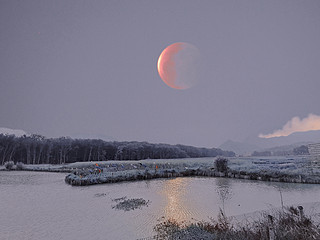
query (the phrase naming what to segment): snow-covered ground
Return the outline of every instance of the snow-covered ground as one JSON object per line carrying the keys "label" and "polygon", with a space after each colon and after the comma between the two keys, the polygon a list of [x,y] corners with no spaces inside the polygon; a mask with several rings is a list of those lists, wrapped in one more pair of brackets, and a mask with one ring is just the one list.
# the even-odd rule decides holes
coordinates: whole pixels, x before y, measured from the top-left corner
{"label": "snow-covered ground", "polygon": [[[228,166],[232,170],[249,172],[253,173],[265,171],[269,171],[273,172],[275,171],[288,174],[320,174],[320,161],[318,164],[311,161],[307,156],[289,156],[287,157],[241,157],[229,158]],[[147,166],[151,168],[160,167],[184,166],[193,167],[214,167],[214,162],[216,158],[187,158],[183,159],[149,159],[137,161],[111,161],[89,162],[81,162],[59,165],[42,164],[38,165],[24,165],[26,169],[31,170],[41,170],[39,169],[48,170],[71,169],[94,168],[98,163],[98,166],[111,168],[113,167],[115,171],[127,170],[141,168]]]}
{"label": "snow-covered ground", "polygon": [[320,175],[320,162],[315,162],[311,160],[308,156],[290,156],[286,157],[250,157],[234,158],[230,159],[229,164],[230,169],[237,171],[242,171],[254,173],[265,172],[279,172],[285,174],[289,174],[306,175],[313,174]]}
{"label": "snow-covered ground", "polygon": [[[174,169],[178,170],[185,169],[213,169],[216,158],[186,158],[184,159],[149,159],[137,161],[111,161],[89,162],[81,162],[59,165],[42,164],[38,165],[24,165],[24,170],[47,171],[56,171],[71,172],[75,170],[88,170],[101,169],[105,174],[110,173],[114,173],[115,175],[126,173],[131,173],[135,171],[156,170]],[[231,171],[241,174],[275,174],[297,176],[303,176],[314,179],[320,179],[320,163],[313,162],[306,156],[290,156],[286,157],[241,157],[229,158],[228,165]]]}

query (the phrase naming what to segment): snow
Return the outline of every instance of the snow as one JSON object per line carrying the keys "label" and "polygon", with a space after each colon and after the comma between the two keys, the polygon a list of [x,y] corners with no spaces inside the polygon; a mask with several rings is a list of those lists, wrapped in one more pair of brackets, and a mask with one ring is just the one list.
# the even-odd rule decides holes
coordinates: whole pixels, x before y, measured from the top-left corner
{"label": "snow", "polygon": [[308,157],[304,156],[289,156],[287,157],[250,157],[236,158],[230,159],[229,164],[230,169],[237,171],[244,171],[253,173],[266,172],[278,172],[284,174],[309,175],[320,175],[320,163],[312,162]]}
{"label": "snow", "polygon": [[[173,170],[177,172],[181,172],[187,170],[192,170],[201,169],[205,171],[214,169],[214,163],[216,158],[186,158],[184,159],[150,159],[135,161],[110,161],[88,162],[80,162],[58,165],[45,164],[33,165],[24,165],[24,170],[43,171],[68,172],[78,171],[81,170],[86,172],[84,177],[93,178],[100,178],[103,183],[106,179],[110,177],[114,178],[126,176],[131,177],[139,175],[145,175],[148,170],[153,173],[156,169],[160,174],[164,171]],[[307,156],[289,156],[287,157],[237,157],[228,159],[228,166],[231,171],[240,175],[247,175],[243,178],[249,177],[248,174],[266,174],[271,175],[275,178],[278,178],[284,175],[289,175],[296,179],[303,177],[303,179],[307,179],[307,182],[312,182],[313,180],[320,181],[320,164],[316,162],[312,162]]]}
{"label": "snow", "polygon": [[19,129],[15,129],[5,128],[1,127],[0,130],[0,134],[9,135],[15,135],[16,137],[20,137],[24,135],[29,135],[24,131]]}

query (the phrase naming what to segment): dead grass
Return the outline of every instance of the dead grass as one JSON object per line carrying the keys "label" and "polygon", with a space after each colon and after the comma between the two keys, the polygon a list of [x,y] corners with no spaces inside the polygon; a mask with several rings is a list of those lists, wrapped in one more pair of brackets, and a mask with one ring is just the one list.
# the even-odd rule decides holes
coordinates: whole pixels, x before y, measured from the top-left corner
{"label": "dead grass", "polygon": [[226,240],[268,240],[272,239],[277,240],[320,240],[320,226],[314,223],[310,217],[303,215],[301,209],[290,207],[276,213],[272,215],[274,216],[263,214],[260,219],[251,223],[234,225],[230,223],[221,210],[217,221],[213,220],[210,222],[201,222],[185,224],[186,223],[179,223],[172,219],[166,221],[159,224],[154,228],[157,233],[154,239],[162,240],[189,239],[203,239]]}

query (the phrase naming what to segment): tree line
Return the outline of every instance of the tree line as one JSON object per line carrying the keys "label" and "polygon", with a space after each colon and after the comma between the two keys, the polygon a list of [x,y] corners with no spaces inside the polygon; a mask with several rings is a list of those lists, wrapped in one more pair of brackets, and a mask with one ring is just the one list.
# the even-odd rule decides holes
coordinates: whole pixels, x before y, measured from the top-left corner
{"label": "tree line", "polygon": [[162,144],[154,144],[146,142],[108,142],[98,139],[73,139],[68,137],[52,138],[46,138],[43,136],[35,134],[18,137],[14,135],[8,135],[0,134],[0,160],[1,165],[8,161],[21,162],[27,164],[60,164],[77,162],[96,161],[119,160],[163,159],[176,158],[187,158],[210,157],[222,156],[229,157],[235,156],[235,152],[226,151],[216,148],[200,148],[191,146]]}
{"label": "tree line", "polygon": [[280,156],[297,155],[309,155],[309,151],[307,146],[305,145],[301,145],[301,146],[293,148],[293,149],[282,150],[270,151],[272,150],[260,151],[255,151],[250,155],[253,156]]}

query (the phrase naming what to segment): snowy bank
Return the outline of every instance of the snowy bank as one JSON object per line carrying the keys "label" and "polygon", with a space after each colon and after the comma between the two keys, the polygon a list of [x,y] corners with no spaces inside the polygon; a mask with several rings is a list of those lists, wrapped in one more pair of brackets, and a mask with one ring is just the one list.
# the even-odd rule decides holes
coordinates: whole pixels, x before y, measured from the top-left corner
{"label": "snowy bank", "polygon": [[[228,158],[228,171],[222,173],[217,171],[214,163],[217,158],[196,158],[174,159],[150,159],[135,161],[110,161],[88,162],[80,162],[58,165],[47,164],[31,165],[23,165],[20,170],[31,171],[63,172],[70,173],[66,178],[66,182],[73,185],[86,185],[124,181],[129,181],[159,178],[168,178],[184,176],[195,176],[224,177],[265,181],[289,182],[298,183],[320,183],[320,164],[313,162],[305,156],[290,156],[286,157],[262,157]],[[14,167],[13,170],[19,170]],[[3,166],[1,170],[5,170]]]}
{"label": "snowy bank", "polygon": [[320,183],[320,170],[318,166],[314,166],[306,159],[302,157],[288,158],[272,158],[235,158],[229,159],[229,166],[227,172],[218,172],[214,164],[215,158],[156,160],[124,161],[114,161],[91,163],[77,163],[69,164],[70,169],[75,169],[65,179],[66,183],[79,186],[106,183],[111,183],[125,181],[132,181],[159,178],[167,178],[193,176],[222,177],[267,181],[283,182],[302,183]]}

